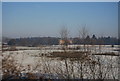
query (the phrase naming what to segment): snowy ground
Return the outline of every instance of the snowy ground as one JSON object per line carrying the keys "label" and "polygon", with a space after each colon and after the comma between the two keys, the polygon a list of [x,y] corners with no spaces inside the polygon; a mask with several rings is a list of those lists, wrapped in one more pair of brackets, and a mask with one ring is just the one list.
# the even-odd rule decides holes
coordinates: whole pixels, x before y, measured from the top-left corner
{"label": "snowy ground", "polygon": [[[27,65],[30,65],[31,66],[31,70],[32,72],[34,68],[38,65],[40,65],[33,71],[36,72],[40,72],[45,73],[44,70],[48,69],[43,67],[45,66],[45,67],[49,66],[53,68],[51,70],[50,68],[50,73],[56,73],[56,72],[61,70],[57,68],[60,68],[65,71],[65,65],[64,61],[60,60],[56,58],[55,59],[44,57],[45,54],[49,54],[50,52],[59,51],[64,51],[60,49],[57,48],[60,48],[60,45],[52,45],[54,46],[40,47],[21,47],[23,46],[15,47],[19,50],[17,51],[6,51],[2,53],[5,57],[5,55],[9,55],[9,54],[13,56],[14,56],[18,63],[20,63],[24,66],[27,67]],[[118,49],[118,46],[116,45],[113,47],[110,46],[112,45],[104,45],[98,46],[100,45],[95,45],[93,46],[89,45],[88,47],[89,49],[87,50],[91,50],[92,53],[96,53],[103,52],[101,53],[109,52],[113,52],[117,54],[118,54],[118,51],[114,51]],[[103,62],[104,60],[103,64],[105,65],[109,64],[108,61],[111,61],[115,68],[113,72],[112,71],[108,73],[111,74],[115,75],[115,78],[118,78],[118,70],[117,66],[118,67],[117,63],[118,59],[117,56],[102,56],[98,55],[98,56],[93,56],[93,58],[97,58],[100,57],[100,60],[101,58]],[[75,61],[73,64],[73,65],[77,67],[74,67],[74,69],[77,69],[78,65]],[[83,45],[79,45],[80,49],[81,48],[79,51],[83,50]],[[69,47],[74,47],[79,46],[77,45],[69,45]],[[75,74],[77,75],[77,70],[75,70]],[[83,75],[86,76],[87,76],[87,74]],[[69,49],[68,51],[70,51]],[[68,62],[69,64],[69,61]]]}

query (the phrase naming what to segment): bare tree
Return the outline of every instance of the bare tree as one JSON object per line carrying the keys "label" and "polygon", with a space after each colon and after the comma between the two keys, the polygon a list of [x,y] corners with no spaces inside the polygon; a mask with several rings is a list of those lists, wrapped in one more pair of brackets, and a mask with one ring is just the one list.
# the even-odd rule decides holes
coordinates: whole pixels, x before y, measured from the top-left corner
{"label": "bare tree", "polygon": [[88,30],[86,29],[86,25],[84,25],[79,31],[79,38],[81,38],[84,45],[84,52],[85,50],[86,40],[85,39],[88,35]]}
{"label": "bare tree", "polygon": [[67,26],[63,26],[60,31],[61,43],[61,45],[64,45],[64,48],[62,49],[66,49],[69,43],[69,32],[67,28],[65,27]]}
{"label": "bare tree", "polygon": [[64,26],[63,26],[60,31],[60,35],[62,40],[68,40],[68,36],[69,34],[68,29]]}

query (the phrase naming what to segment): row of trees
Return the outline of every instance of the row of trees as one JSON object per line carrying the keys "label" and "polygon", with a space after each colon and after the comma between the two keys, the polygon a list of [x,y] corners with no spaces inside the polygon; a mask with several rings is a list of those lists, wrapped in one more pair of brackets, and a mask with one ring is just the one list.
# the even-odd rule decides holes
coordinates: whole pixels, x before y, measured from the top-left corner
{"label": "row of trees", "polygon": [[[10,45],[16,45],[20,46],[18,45],[23,46],[32,46],[47,45],[58,45],[59,44],[59,40],[64,38],[50,37],[33,37],[31,38],[23,38],[11,39],[7,42],[9,46]],[[107,37],[101,37],[97,38],[94,34],[91,38],[88,34],[84,39],[78,37],[72,38],[68,37],[68,39],[72,41],[72,44],[96,44],[97,45],[101,44],[106,45],[118,45],[118,39],[117,38]]]}
{"label": "row of trees", "polygon": [[107,36],[109,37],[100,36],[102,37],[96,37],[96,36],[94,33],[91,37],[90,34],[87,28],[85,27],[87,26],[83,26],[82,28],[78,30],[78,37],[72,38],[70,37],[70,33],[68,29],[66,29],[68,28],[64,26],[61,30],[60,33],[61,39],[66,39],[64,40],[68,39],[69,40],[73,40],[73,44],[98,44],[96,45],[102,44],[106,44],[104,45],[108,44],[109,45],[113,45],[118,44],[119,39],[116,39],[118,38]]}
{"label": "row of trees", "polygon": [[78,31],[78,36],[74,37],[75,38],[71,37],[70,36],[70,32],[67,28],[66,26],[63,26],[60,31],[60,33],[59,31],[60,37],[33,37],[23,38],[9,39],[9,42],[7,38],[7,42],[6,40],[3,40],[4,43],[4,41],[6,42],[10,45],[16,45],[27,46],[31,46],[46,45],[57,45],[59,44],[59,40],[61,39],[64,40],[62,39],[67,40],[72,40],[73,44],[101,44],[114,45],[118,44],[118,40],[117,38],[108,36],[109,37],[100,36],[102,37],[95,37],[97,36],[93,34],[92,37],[91,37],[89,32],[87,28],[85,27],[87,26],[84,26],[80,29]]}

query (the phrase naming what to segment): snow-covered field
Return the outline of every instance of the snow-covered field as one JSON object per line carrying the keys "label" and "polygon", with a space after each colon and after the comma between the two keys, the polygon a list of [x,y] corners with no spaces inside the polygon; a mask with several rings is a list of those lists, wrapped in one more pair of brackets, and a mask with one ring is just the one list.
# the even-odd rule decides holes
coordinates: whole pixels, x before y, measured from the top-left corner
{"label": "snow-covered field", "polygon": [[[6,51],[1,54],[4,56],[9,55],[9,54],[13,56],[19,64],[22,64],[25,68],[22,69],[26,69],[27,72],[27,68],[29,64],[30,66],[31,72],[51,73],[56,74],[56,73],[58,74],[62,74],[63,71],[65,75],[67,73],[65,68],[65,64],[64,60],[61,60],[57,58],[50,58],[46,57],[46,55],[52,52],[57,51],[64,51],[58,48],[60,48],[60,45],[52,45],[54,46],[38,47],[21,47],[23,46],[15,47],[19,50],[17,51]],[[107,75],[105,76],[108,76],[110,78],[118,78],[118,66],[117,61],[118,63],[118,58],[119,57],[115,56],[93,55],[92,58],[96,60],[97,59],[99,58],[102,63],[103,66],[104,64],[103,72],[108,71]],[[116,45],[113,46],[115,47],[111,47],[111,45],[104,45],[98,46],[100,45],[95,45],[93,46],[89,45],[88,47],[87,45],[87,50],[90,50],[92,54],[93,53],[103,53],[110,52],[108,53],[112,52],[116,54],[118,54],[118,51],[115,50],[118,50],[118,46]],[[72,73],[71,77],[74,77],[75,74],[76,79],[77,77],[78,79],[80,75],[79,74],[80,68],[79,68],[80,66],[77,61],[74,61],[73,64],[68,58],[67,61],[69,68],[69,72],[71,75],[70,70]],[[86,78],[90,78],[93,77],[89,74],[91,74],[90,71],[87,73],[84,72],[89,69],[89,68],[86,63],[86,65],[84,66],[83,73],[84,73],[83,77]],[[80,45],[79,44],[80,50],[75,50],[78,51],[83,51],[83,47],[85,46],[81,45]],[[115,66],[112,66],[111,70],[106,69],[105,67],[111,67],[108,65],[112,65],[111,64]],[[68,47],[74,48],[72,47],[76,47],[79,45],[70,45]],[[97,76],[98,69],[94,69],[96,70],[96,74]],[[74,74],[73,72],[71,69],[74,68]],[[75,67],[72,67],[71,68],[71,63],[72,65],[73,66]],[[73,50],[69,50],[67,51],[71,51]],[[105,75],[105,73],[102,74]],[[85,68],[86,67],[88,68]]]}

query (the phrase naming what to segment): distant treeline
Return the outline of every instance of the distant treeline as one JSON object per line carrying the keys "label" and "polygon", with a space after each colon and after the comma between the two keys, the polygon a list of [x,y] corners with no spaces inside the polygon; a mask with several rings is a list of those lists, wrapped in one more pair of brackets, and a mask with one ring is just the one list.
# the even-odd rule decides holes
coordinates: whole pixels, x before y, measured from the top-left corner
{"label": "distant treeline", "polygon": [[[10,45],[23,46],[33,46],[48,45],[58,45],[59,43],[60,38],[56,37],[30,37],[28,38],[21,38],[11,39],[7,42],[9,46]],[[73,43],[71,44],[89,44],[94,45],[92,44],[97,45],[101,45],[99,44],[104,45],[102,44],[107,45],[118,45],[118,41],[120,41],[116,38],[110,37],[111,36],[105,37],[99,37],[97,38],[94,34],[92,37],[88,36],[84,39],[78,38],[79,37],[73,38],[69,38],[70,41],[71,39]]]}

